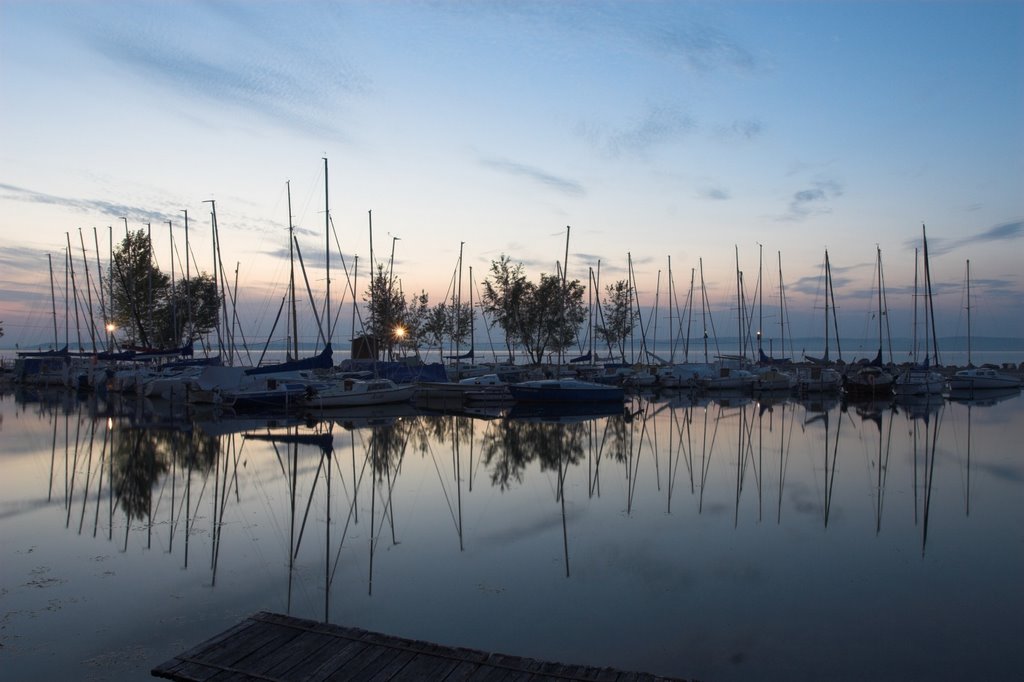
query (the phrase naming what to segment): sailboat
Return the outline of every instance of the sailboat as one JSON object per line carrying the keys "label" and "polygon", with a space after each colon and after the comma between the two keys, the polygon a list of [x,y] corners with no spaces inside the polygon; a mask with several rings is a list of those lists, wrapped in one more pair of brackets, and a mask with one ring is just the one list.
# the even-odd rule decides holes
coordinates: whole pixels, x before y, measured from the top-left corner
{"label": "sailboat", "polygon": [[[895,395],[902,396],[933,395],[941,393],[945,386],[945,376],[930,367],[929,358],[929,346],[934,353],[935,364],[938,365],[937,341],[934,332],[933,304],[926,234],[922,225],[923,245],[923,256],[925,279],[925,362],[915,364],[901,372],[894,382]],[[916,258],[915,259],[915,304],[914,308],[915,326],[914,334],[916,339],[916,316],[917,306],[916,295],[917,291]],[[931,325],[929,332],[929,320]]]}
{"label": "sailboat", "polygon": [[[790,360],[786,358],[775,358],[765,354],[762,346],[763,330],[763,287],[761,259],[759,254],[758,294],[759,298],[759,319],[757,332],[758,354],[758,366],[755,372],[757,376],[753,386],[755,392],[787,392],[793,389],[797,383],[796,377],[789,371],[785,371],[781,368],[790,366]],[[782,334],[783,350],[785,346],[785,330],[784,325],[785,317],[784,290],[782,281],[781,252],[779,252],[780,327]]]}
{"label": "sailboat", "polygon": [[964,398],[973,397],[974,391],[991,392],[1019,389],[1021,385],[1020,377],[1003,373],[991,367],[974,367],[971,356],[971,332],[970,273],[970,262],[968,258],[966,265],[967,314],[968,342],[968,367],[955,373],[948,381],[952,398]]}
{"label": "sailboat", "polygon": [[[824,255],[825,301],[824,330],[825,334],[824,354],[821,358],[805,356],[810,365],[799,372],[797,378],[797,389],[802,395],[828,393],[835,393],[841,389],[843,378],[839,372],[831,366],[829,355],[830,324],[829,313],[829,302],[834,298],[829,257],[827,248]],[[833,303],[833,316],[832,323],[837,328]],[[836,333],[838,346],[838,331]]]}
{"label": "sailboat", "polygon": [[874,359],[848,372],[844,377],[843,386],[848,397],[858,399],[875,399],[887,397],[892,395],[895,378],[883,365],[882,354],[883,332],[883,319],[885,315],[882,302],[884,288],[882,274],[881,253],[880,248],[876,247],[877,257],[878,291],[878,307],[877,311],[879,348]]}

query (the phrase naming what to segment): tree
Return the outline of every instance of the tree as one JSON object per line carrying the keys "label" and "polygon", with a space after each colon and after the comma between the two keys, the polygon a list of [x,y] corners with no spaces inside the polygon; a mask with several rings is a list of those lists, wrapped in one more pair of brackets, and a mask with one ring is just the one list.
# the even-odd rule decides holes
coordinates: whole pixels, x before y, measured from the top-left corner
{"label": "tree", "polygon": [[458,317],[456,317],[454,305],[444,301],[431,307],[426,293],[421,293],[418,297],[414,298],[407,307],[405,322],[412,347],[418,348],[424,345],[430,348],[442,349],[446,341],[450,340],[457,344],[462,344],[470,337],[472,325],[472,311],[468,304],[460,304]]}
{"label": "tree", "polygon": [[208,333],[218,326],[222,298],[211,275],[200,273],[187,280],[176,281],[172,287],[170,278],[159,270],[154,263],[150,238],[144,230],[127,234],[114,252],[109,274],[112,291],[112,320],[128,343],[152,347],[174,348],[186,341]]}
{"label": "tree", "polygon": [[538,285],[527,284],[517,310],[519,333],[518,340],[533,363],[540,363],[548,351],[563,352],[576,341],[578,329],[586,317],[586,311],[583,301],[584,288],[578,279],[567,283],[559,276],[543,274]]}
{"label": "tree", "polygon": [[3,329],[3,321],[0,321],[0,336],[1,338],[4,334]]}
{"label": "tree", "polygon": [[523,337],[520,316],[521,305],[529,289],[529,284],[525,278],[523,263],[513,265],[510,258],[503,253],[498,260],[491,263],[490,274],[484,281],[484,291],[482,297],[483,308],[493,316],[491,324],[499,326],[504,333],[506,346],[510,358],[514,358],[514,351],[517,340]]}
{"label": "tree", "polygon": [[610,346],[618,349],[621,361],[625,362],[625,341],[632,333],[640,312],[632,308],[632,290],[627,280],[619,280],[605,287],[606,294],[602,302],[604,311],[603,316],[604,324],[595,327],[595,334]]}
{"label": "tree", "polygon": [[378,264],[376,271],[371,278],[371,282],[364,295],[364,299],[369,305],[369,322],[367,331],[375,340],[378,351],[385,350],[389,359],[393,357],[396,345],[400,344],[405,336],[407,313],[407,305],[399,286],[395,287],[394,279],[385,272],[383,264]]}

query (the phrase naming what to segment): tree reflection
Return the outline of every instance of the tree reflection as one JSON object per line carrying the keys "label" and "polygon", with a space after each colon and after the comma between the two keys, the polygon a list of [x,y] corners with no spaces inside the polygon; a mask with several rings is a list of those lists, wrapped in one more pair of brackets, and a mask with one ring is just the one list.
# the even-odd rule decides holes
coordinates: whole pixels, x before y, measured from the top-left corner
{"label": "tree reflection", "polygon": [[514,484],[521,484],[526,466],[535,459],[539,460],[542,471],[559,471],[562,467],[579,465],[585,455],[585,436],[589,434],[588,423],[584,421],[568,422],[531,420],[503,419],[501,428],[489,430],[484,436],[482,458],[484,463],[491,471],[491,483],[503,491],[507,490]]}
{"label": "tree reflection", "polygon": [[174,465],[203,473],[210,471],[220,452],[220,443],[218,438],[207,435],[198,430],[183,432],[129,427],[115,429],[111,447],[111,470],[115,495],[129,520],[148,518],[150,513],[152,493],[162,476],[166,475]]}

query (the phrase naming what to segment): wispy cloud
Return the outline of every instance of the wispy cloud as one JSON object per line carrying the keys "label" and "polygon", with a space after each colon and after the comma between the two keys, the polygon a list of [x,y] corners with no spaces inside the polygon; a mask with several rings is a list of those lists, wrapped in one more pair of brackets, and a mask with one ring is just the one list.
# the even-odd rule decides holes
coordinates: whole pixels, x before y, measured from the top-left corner
{"label": "wispy cloud", "polygon": [[731,194],[727,189],[719,187],[707,187],[698,190],[697,194],[701,198],[718,201],[723,201],[731,198]]}
{"label": "wispy cloud", "polygon": [[[335,37],[327,33],[334,22],[330,7],[319,8],[317,21],[307,22],[308,16],[289,19],[291,13],[270,5],[228,2],[188,6],[152,16],[152,6],[146,5],[147,15],[143,19],[127,7],[116,13],[90,12],[90,21],[81,21],[75,28],[85,43],[116,66],[185,99],[199,97],[241,108],[292,128],[320,134],[340,132],[335,124],[340,96],[366,91],[369,80],[339,56]],[[205,38],[204,32],[226,36],[223,43]],[[294,35],[298,26],[305,23],[301,35]],[[300,6],[295,13],[303,14]]]}
{"label": "wispy cloud", "polygon": [[[1016,240],[1024,236],[1024,221],[1018,220],[995,225],[984,231],[956,239],[929,238],[929,256],[942,255],[961,248],[993,242],[999,242]],[[910,250],[922,244],[920,239],[915,238],[904,241],[904,246]]]}
{"label": "wispy cloud", "polygon": [[[572,3],[529,2],[507,3],[470,3],[473,10],[491,19],[497,11],[505,23],[516,17],[534,29],[553,28],[562,39],[569,30],[588,42],[602,45],[625,45],[680,59],[687,68],[702,73],[725,69],[744,71],[756,70],[761,64],[754,54],[715,22],[697,16],[691,6],[681,3],[645,3],[641,12],[631,3],[604,2]],[[466,3],[454,3],[461,13],[465,11]]]}
{"label": "wispy cloud", "polygon": [[800,221],[810,216],[824,214],[831,212],[829,201],[843,195],[843,188],[837,181],[830,179],[824,179],[813,182],[810,187],[795,192],[791,198],[787,213],[780,217],[780,220],[793,221]]}
{"label": "wispy cloud", "polygon": [[[842,291],[858,280],[856,272],[870,267],[874,268],[876,263],[861,263],[845,266],[838,266],[830,261],[830,269],[834,291]],[[819,274],[801,277],[791,284],[787,283],[786,288],[787,292],[799,293],[807,295],[823,295],[825,290],[824,279],[824,268],[823,265]]]}
{"label": "wispy cloud", "polygon": [[[39,249],[15,246],[11,246],[0,249],[0,270],[7,274],[18,271],[38,273],[47,262],[47,252]],[[9,282],[4,282],[5,299],[9,291]],[[64,256],[60,254],[60,261]]]}
{"label": "wispy cloud", "polygon": [[761,135],[763,131],[763,127],[760,121],[752,119],[734,120],[731,124],[718,128],[717,133],[718,137],[725,140],[733,139],[746,140],[751,140]]}
{"label": "wispy cloud", "polygon": [[178,215],[169,215],[165,213],[100,199],[85,199],[60,196],[38,192],[24,188],[0,183],[0,190],[6,199],[28,203],[51,205],[58,206],[86,213],[96,213],[117,219],[128,217],[130,222],[151,223],[158,223],[178,219]]}
{"label": "wispy cloud", "polygon": [[667,104],[656,105],[650,104],[639,118],[624,127],[613,128],[593,123],[580,123],[577,127],[577,132],[607,156],[613,158],[629,155],[644,155],[652,149],[678,138],[695,129],[696,124],[692,117],[675,105]]}
{"label": "wispy cloud", "polygon": [[586,194],[585,188],[579,183],[573,180],[557,176],[538,168],[505,159],[489,158],[482,158],[479,162],[482,166],[501,173],[519,177],[524,177],[538,184],[571,196],[582,196]]}
{"label": "wispy cloud", "polygon": [[[756,69],[757,61],[751,52],[720,28],[684,17],[670,17],[668,21],[648,24],[638,28],[637,36],[652,47],[681,57],[690,68],[700,72],[708,72],[727,67],[748,71]],[[628,23],[625,28],[629,29]]]}

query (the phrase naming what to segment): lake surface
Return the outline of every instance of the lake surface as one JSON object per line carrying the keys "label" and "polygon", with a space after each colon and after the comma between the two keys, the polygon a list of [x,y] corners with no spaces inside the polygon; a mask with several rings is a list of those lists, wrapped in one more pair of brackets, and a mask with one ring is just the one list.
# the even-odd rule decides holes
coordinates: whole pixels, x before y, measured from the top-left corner
{"label": "lake surface", "polygon": [[270,420],[175,416],[166,406],[49,392],[0,395],[0,670],[4,679],[143,679],[151,668],[261,609],[380,631],[388,634],[557,661],[632,669],[704,680],[1010,680],[1024,668],[1019,626],[1024,607],[1024,400],[1019,393],[970,404],[945,400],[908,404],[693,399],[686,394],[632,398],[628,414],[561,417],[422,414],[410,407],[334,413],[331,419]]}

